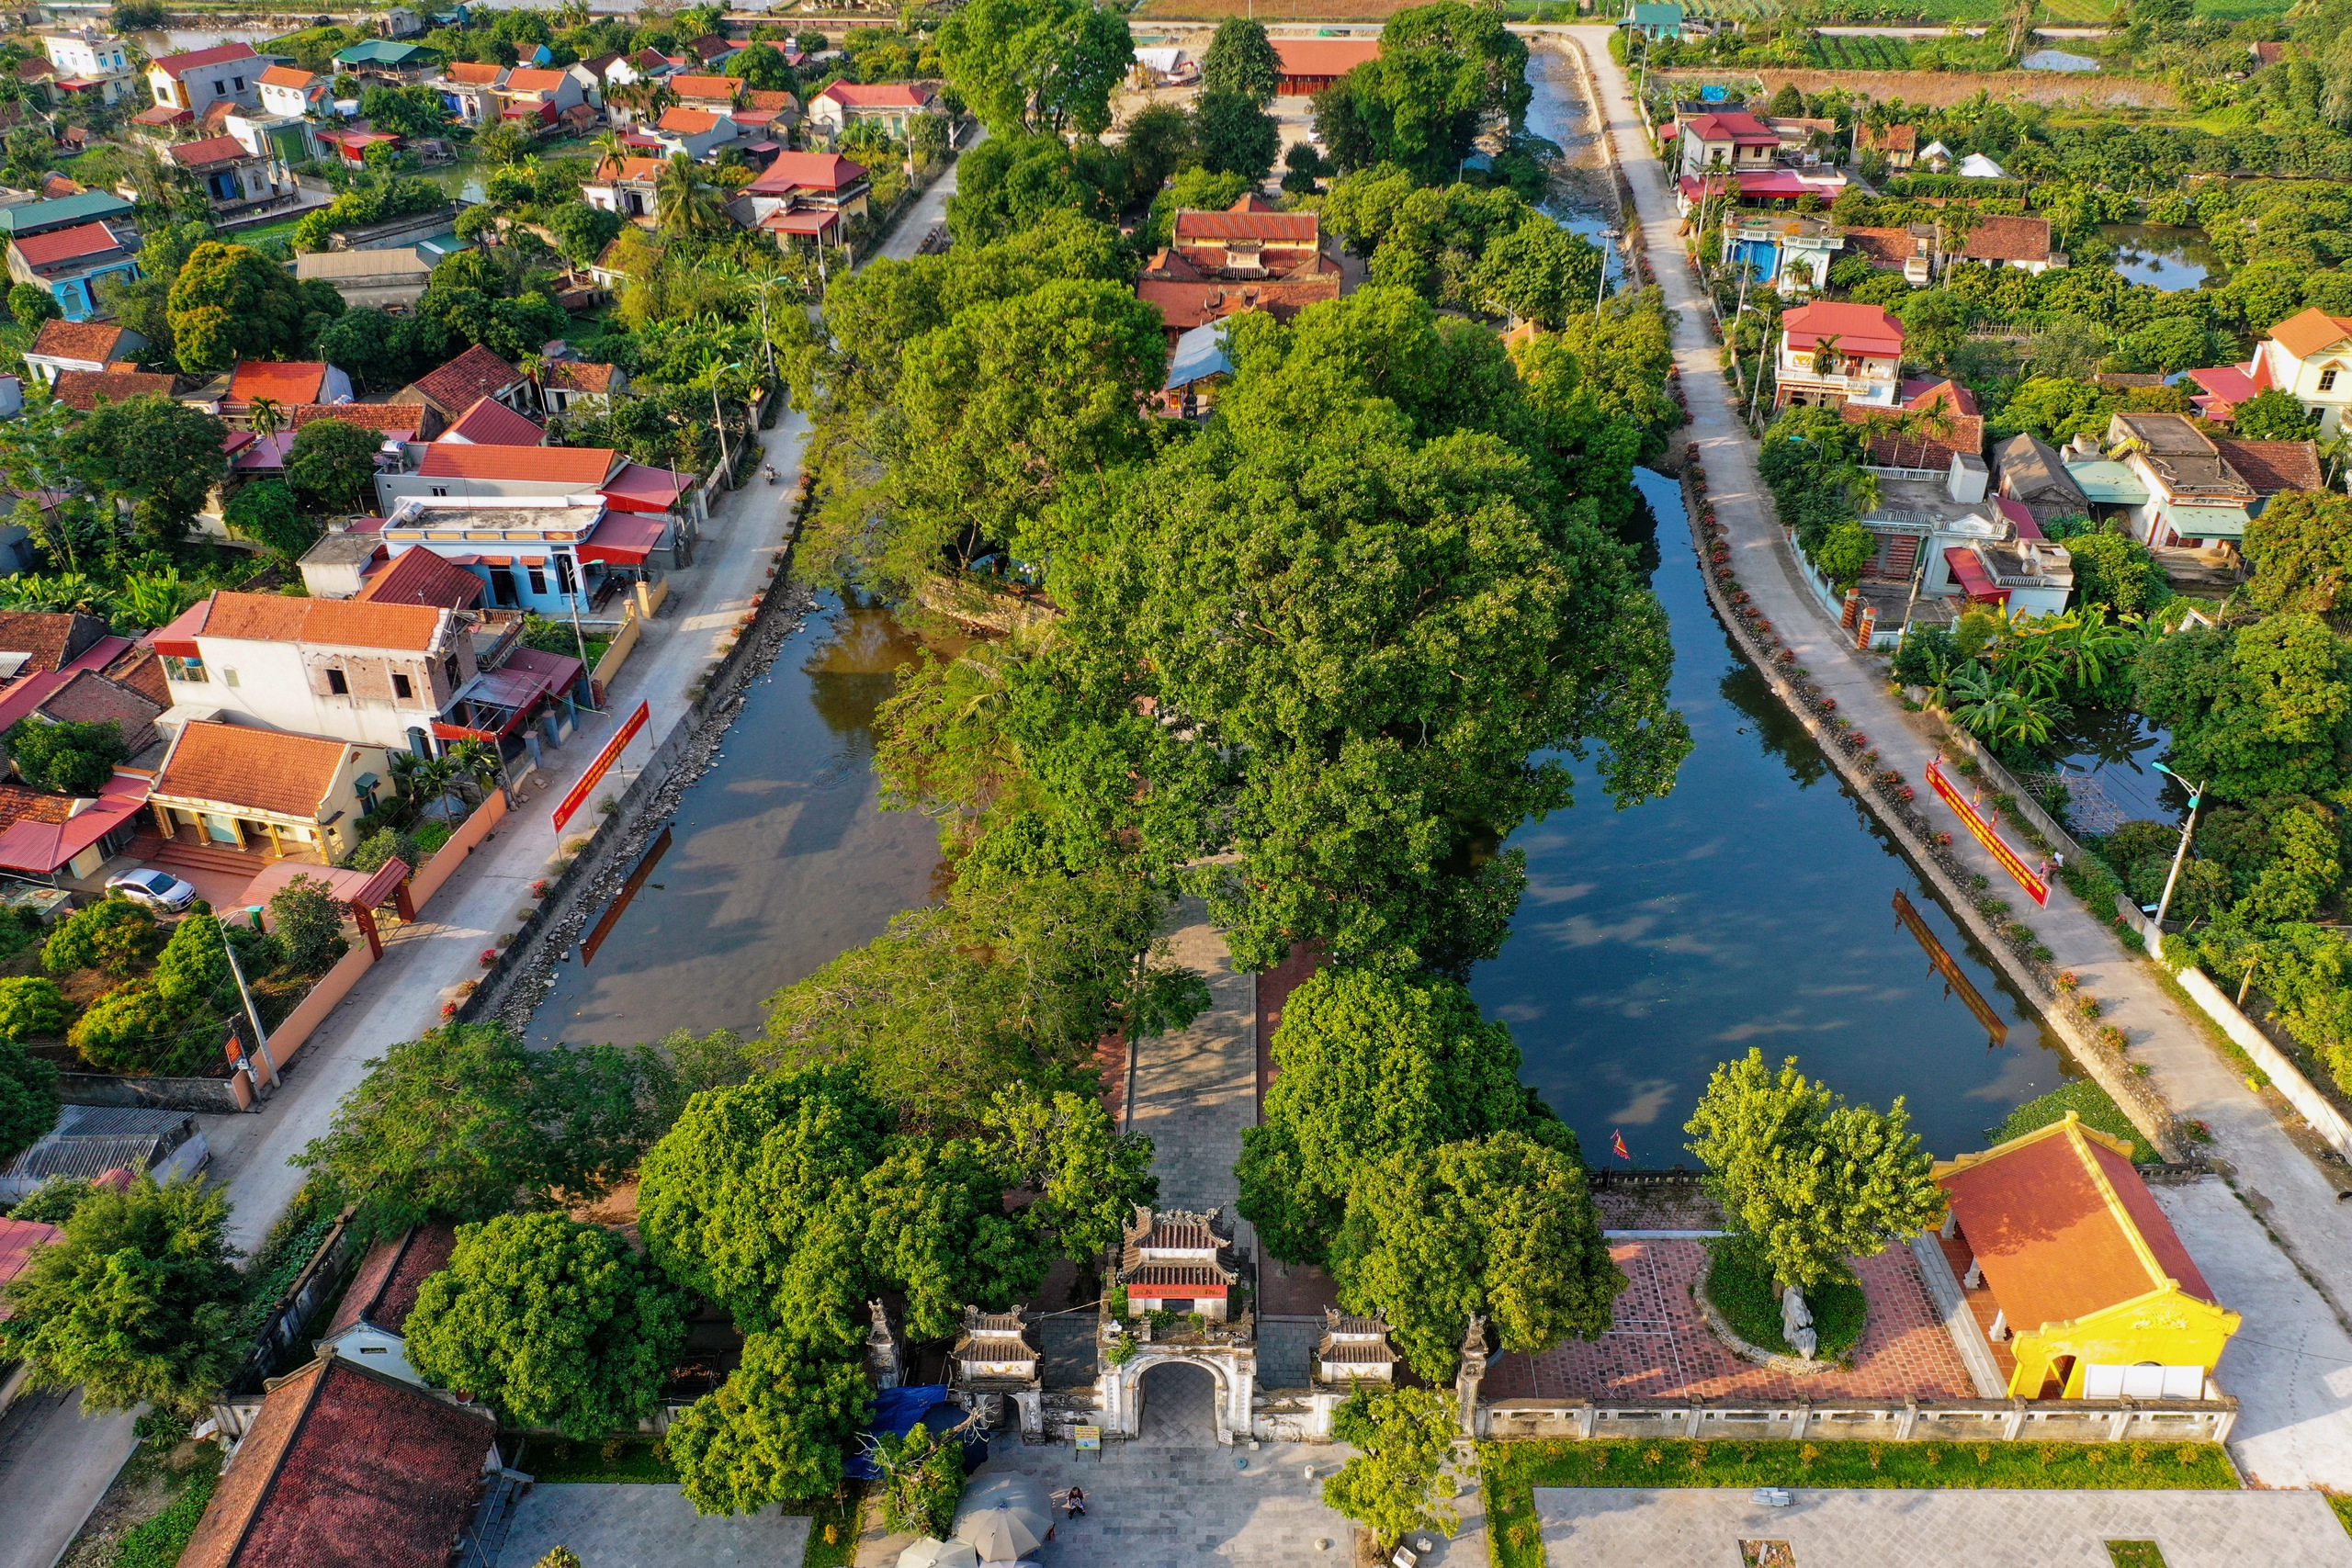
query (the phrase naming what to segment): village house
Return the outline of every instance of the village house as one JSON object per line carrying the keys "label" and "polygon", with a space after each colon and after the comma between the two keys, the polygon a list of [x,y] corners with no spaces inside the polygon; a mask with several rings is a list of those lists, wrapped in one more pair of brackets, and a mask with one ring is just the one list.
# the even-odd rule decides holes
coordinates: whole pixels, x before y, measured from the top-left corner
{"label": "village house", "polygon": [[14,238],[34,235],[97,221],[115,223],[128,230],[135,215],[135,203],[117,193],[101,190],[77,190],[72,194],[0,206],[0,236]]}
{"label": "village house", "polygon": [[1899,273],[1914,287],[1923,287],[1932,279],[1936,232],[1932,226],[1917,225],[1903,229],[1859,227],[1842,230],[1843,247],[1868,259],[1875,270]]}
{"label": "village house", "polygon": [[58,401],[81,412],[90,412],[102,402],[119,402],[147,395],[173,396],[177,384],[175,377],[168,374],[110,369],[97,372],[74,370],[59,371],[51,389]]}
{"label": "village house", "polygon": [[847,223],[866,215],[871,186],[865,165],[830,152],[786,152],[778,153],[766,169],[741,192],[739,201],[747,203],[751,224],[775,236],[780,247],[799,240],[809,240],[820,245],[843,243]]}
{"label": "village house", "polygon": [[1272,39],[1278,62],[1277,96],[1310,96],[1329,88],[1357,66],[1378,57],[1380,46],[1377,39],[1283,38]]}
{"label": "village house", "polygon": [[529,447],[545,445],[545,430],[536,422],[487,396],[480,400],[434,440],[462,445]]}
{"label": "village house", "polygon": [[246,43],[235,42],[152,60],[145,73],[156,109],[191,117],[201,116],[213,103],[225,99],[254,106],[259,102],[259,77],[267,65]]}
{"label": "village house", "polygon": [[1893,409],[1899,399],[1904,326],[1880,306],[1838,301],[1817,301],[1785,312],[1777,365],[1776,409],[1802,403],[1832,406],[1850,402]]}
{"label": "village house", "polygon": [[1847,422],[1864,428],[1864,467],[1888,477],[1947,481],[1956,500],[1973,502],[1984,496],[1989,472],[1983,461],[1984,421],[1973,391],[1954,380],[1904,380],[1893,409],[1849,400],[1840,411]]}
{"label": "village house", "polygon": [[398,86],[416,84],[437,73],[443,59],[438,52],[420,44],[381,39],[366,40],[340,51],[333,58],[338,71],[359,78],[363,83]]}
{"label": "village house", "polygon": [[[386,748],[352,745],[341,739],[192,718],[180,726],[148,796],[156,823],[165,840],[265,856],[331,864],[357,846],[356,821],[390,795]],[[159,631],[156,644],[169,660],[174,655]]]}
{"label": "village house", "polygon": [[1947,262],[1981,262],[1997,269],[2009,266],[2033,275],[2068,265],[2065,254],[2052,249],[2050,220],[2039,217],[1994,215],[1979,217],[1958,250],[1947,253]]}
{"label": "village house", "polygon": [[[611,568],[624,577],[642,576],[642,567],[676,570],[687,565],[707,510],[695,477],[630,461],[618,452],[598,448],[471,445],[438,441],[404,448],[401,461],[376,475],[386,542],[395,554],[411,544],[425,545],[463,565],[481,567],[494,608],[570,609],[578,596],[571,573],[577,565],[594,599]],[[469,504],[503,510],[518,503],[605,508],[610,517],[523,514],[489,524],[456,525],[434,519],[459,514]],[[491,542],[523,546],[523,553],[481,556],[452,529],[490,530]]]}
{"label": "village house", "polygon": [[174,144],[164,150],[171,162],[192,173],[204,191],[213,211],[219,215],[293,194],[296,188],[293,175],[274,151],[257,152],[234,135],[226,134],[199,141]]}
{"label": "village house", "polygon": [[[235,429],[251,428],[253,405],[265,400],[274,406],[282,419],[291,409],[310,405],[351,402],[354,391],[347,373],[325,362],[245,361],[236,363],[221,393],[211,411]],[[190,394],[191,400],[202,394]]]}
{"label": "village house", "polygon": [[444,424],[460,416],[482,397],[489,396],[520,412],[530,412],[535,405],[530,379],[487,347],[477,344],[386,400],[392,404],[417,404],[431,409]]}
{"label": "village house", "polygon": [[666,85],[681,105],[690,107],[725,111],[739,107],[747,89],[741,79],[718,74],[681,73],[666,78]]}
{"label": "village house", "polygon": [[2046,524],[2063,517],[2089,517],[2091,506],[2086,494],[2056,451],[2029,433],[2022,433],[1997,445],[1994,450],[1997,495],[2026,506],[2037,524]]}
{"label": "village house", "polygon": [[1874,127],[1865,123],[1860,129],[1857,138],[1857,150],[1862,153],[1875,152],[1883,156],[1889,172],[1898,174],[1908,172],[1917,155],[1917,130],[1916,125],[1903,124]]}
{"label": "village house", "polygon": [[481,1561],[472,1543],[502,1537],[515,1492],[530,1479],[502,1464],[495,1413],[424,1390],[351,1358],[324,1353],[307,1367],[270,1383],[258,1409],[242,1413],[249,1422],[179,1562],[181,1568],[443,1568],[460,1560]]}
{"label": "village house", "polygon": [[260,78],[261,107],[274,115],[300,118],[329,113],[333,96],[331,80],[296,66],[273,65],[265,70]]}
{"label": "village house", "polygon": [[905,141],[911,120],[942,114],[936,84],[906,82],[865,84],[836,81],[810,97],[806,107],[806,124],[830,145],[854,126],[876,125],[896,141]]}
{"label": "village house", "polygon": [[8,270],[11,281],[44,289],[54,299],[64,320],[82,321],[104,310],[96,291],[100,281],[115,276],[132,282],[141,276],[135,234],[100,220],[8,240]]}
{"label": "village house", "polygon": [[1655,41],[1660,39],[1675,40],[1681,37],[1685,17],[1684,6],[1675,3],[1657,4],[1647,0],[1629,0],[1618,25],[1630,35]]}
{"label": "village house", "polygon": [[617,213],[650,229],[658,220],[657,186],[665,161],[656,156],[626,156],[605,159],[582,188],[583,199],[591,207]]}
{"label": "village house", "polygon": [[2211,1374],[2241,1319],[2220,1302],[2132,1163],[2124,1142],[2084,1125],[2072,1111],[2062,1120],[1984,1152],[1937,1164],[1932,1176],[1951,1201],[1940,1240],[2015,1398],[2198,1400],[2208,1397]]}
{"label": "village house", "polygon": [[648,134],[660,147],[663,157],[684,154],[695,162],[705,162],[721,147],[738,140],[739,128],[728,113],[677,106],[667,108]]}
{"label": "village house", "polygon": [[464,617],[446,607],[221,592],[209,595],[153,635],[173,704],[182,711],[233,716],[277,730],[392,749],[415,749],[478,667]]}
{"label": "village house", "polygon": [[478,127],[496,119],[503,106],[497,91],[504,83],[510,68],[492,62],[453,62],[432,83],[450,115],[462,125]]}
{"label": "village house", "polygon": [[[2264,494],[2188,416],[2177,413],[2143,412],[2114,414],[2104,437],[2108,458],[2127,468],[2146,498],[2125,512],[2132,536],[2152,547],[2201,548],[2240,541]],[[2311,445],[2291,443],[2239,443],[2241,452],[2260,464],[2265,477],[2275,480],[2287,474],[2318,474],[2315,447],[2307,466],[2266,448]]]}
{"label": "village house", "polygon": [[1772,168],[1781,144],[1779,135],[1751,113],[1742,110],[1725,110],[1699,114],[1680,120],[1679,170],[1682,175],[1696,176],[1710,171],[1724,172],[1763,171]]}
{"label": "village house", "polygon": [[117,322],[46,321],[23,357],[28,376],[42,386],[53,385],[61,372],[105,372],[116,365],[132,363],[147,345],[142,335]]}
{"label": "village house", "polygon": [[142,1107],[62,1106],[54,1127],[0,1169],[0,1204],[14,1205],[53,1179],[96,1180],[111,1186],[127,1186],[136,1171],[146,1170],[161,1181],[194,1178],[209,1160],[209,1140],[187,1111]]}
{"label": "village house", "polygon": [[2191,398],[2199,412],[2214,420],[2227,421],[2236,406],[2267,390],[2280,389],[2294,397],[2308,413],[2317,415],[2323,436],[2338,434],[2346,404],[2352,404],[2352,317],[2336,317],[2312,307],[2272,326],[2245,365],[2193,369],[2187,373],[2201,390]]}
{"label": "village house", "polygon": [[296,257],[295,276],[301,280],[323,280],[334,288],[348,307],[401,310],[418,302],[427,287],[432,267],[413,248],[397,246],[379,250],[327,251],[303,254]]}
{"label": "village house", "polygon": [[45,55],[57,73],[53,87],[68,94],[91,93],[99,103],[109,107],[132,95],[135,73],[128,61],[128,45],[123,39],[95,28],[45,28],[34,29]]}
{"label": "village house", "polygon": [[316,1343],[318,1351],[353,1359],[370,1370],[423,1388],[424,1382],[406,1359],[404,1328],[424,1280],[447,1267],[457,1243],[454,1229],[444,1223],[413,1226],[396,1238],[378,1242],[364,1257],[324,1333]]}
{"label": "village house", "polygon": [[628,378],[617,366],[571,359],[560,359],[549,365],[541,379],[541,397],[548,415],[609,413],[616,400],[628,395]]}
{"label": "village house", "polygon": [[1137,297],[1160,308],[1171,347],[1184,333],[1249,310],[1261,310],[1285,320],[1309,304],[1340,297],[1344,287],[1341,265],[1323,249],[1317,213],[1279,211],[1253,195],[1223,210],[1181,209],[1174,218],[1170,245],[1147,260],[1136,283]]}
{"label": "village house", "polygon": [[535,131],[554,127],[564,112],[585,102],[585,92],[581,79],[567,70],[517,67],[510,71],[496,92],[501,104],[500,118]]}
{"label": "village house", "polygon": [[1754,285],[1770,284],[1782,297],[1827,289],[1828,271],[1844,241],[1843,233],[1823,220],[1798,214],[1736,212],[1723,224],[1722,264],[1729,267],[1748,266]]}

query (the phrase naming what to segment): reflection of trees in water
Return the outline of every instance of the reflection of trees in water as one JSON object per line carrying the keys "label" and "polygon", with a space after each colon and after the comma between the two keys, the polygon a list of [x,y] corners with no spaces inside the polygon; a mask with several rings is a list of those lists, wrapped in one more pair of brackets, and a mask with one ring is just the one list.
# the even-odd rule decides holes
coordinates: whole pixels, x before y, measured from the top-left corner
{"label": "reflection of trees in water", "polygon": [[2091,761],[2101,766],[2130,764],[2135,772],[2148,771],[2141,754],[2145,753],[2152,761],[2170,741],[2168,732],[2150,723],[2143,714],[2120,705],[2075,709],[2068,722],[2057,730],[2044,754],[2052,760]]}
{"label": "reflection of trees in water", "polygon": [[899,669],[918,662],[926,646],[934,652],[952,659],[969,644],[967,637],[939,637],[927,640],[906,628],[878,600],[862,601],[850,592],[829,618],[828,634],[800,664],[809,683],[811,706],[831,731],[870,747],[873,723],[879,705],[892,694]]}
{"label": "reflection of trees in water", "polygon": [[1783,762],[1792,778],[1803,788],[1819,783],[1830,771],[1821,750],[1799,720],[1775,697],[1763,675],[1732,647],[1735,665],[1718,685],[1724,699],[1750,722],[1763,746]]}

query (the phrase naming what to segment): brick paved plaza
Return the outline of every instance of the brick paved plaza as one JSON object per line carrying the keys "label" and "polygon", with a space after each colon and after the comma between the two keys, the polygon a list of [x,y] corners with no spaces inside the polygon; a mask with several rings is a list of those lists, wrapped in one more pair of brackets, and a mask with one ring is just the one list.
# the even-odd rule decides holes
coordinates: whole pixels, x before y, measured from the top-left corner
{"label": "brick paved plaza", "polygon": [[2114,1568],[2106,1541],[2154,1540],[2169,1568],[2352,1568],[2352,1540],[2335,1520],[2325,1496],[2314,1492],[2217,1491],[1796,1491],[1789,1507],[1765,1507],[1747,1490],[1536,1489],[1534,1496],[1550,1564],[1639,1564],[1641,1568],[1736,1568],[1740,1540],[1785,1540],[1799,1568]]}
{"label": "brick paved plaza", "polygon": [[1616,1302],[1614,1326],[1597,1342],[1572,1341],[1532,1358],[1514,1355],[1498,1358],[1484,1392],[1491,1399],[1534,1397],[1638,1399],[1974,1397],[1974,1386],[1929,1300],[1908,1249],[1896,1247],[1857,1265],[1869,1303],[1869,1316],[1854,1368],[1797,1377],[1743,1361],[1708,1331],[1690,1292],[1704,1265],[1704,1246],[1698,1240],[1617,1238],[1611,1251],[1631,1283]]}

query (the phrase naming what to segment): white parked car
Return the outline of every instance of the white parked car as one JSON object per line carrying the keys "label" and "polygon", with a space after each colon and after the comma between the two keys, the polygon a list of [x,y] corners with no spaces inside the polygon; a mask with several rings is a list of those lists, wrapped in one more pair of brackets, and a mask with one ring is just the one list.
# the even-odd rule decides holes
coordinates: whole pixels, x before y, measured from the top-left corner
{"label": "white parked car", "polygon": [[175,913],[187,909],[197,897],[198,891],[192,885],[167,873],[152,868],[141,868],[113,876],[107,883],[108,888],[153,909]]}

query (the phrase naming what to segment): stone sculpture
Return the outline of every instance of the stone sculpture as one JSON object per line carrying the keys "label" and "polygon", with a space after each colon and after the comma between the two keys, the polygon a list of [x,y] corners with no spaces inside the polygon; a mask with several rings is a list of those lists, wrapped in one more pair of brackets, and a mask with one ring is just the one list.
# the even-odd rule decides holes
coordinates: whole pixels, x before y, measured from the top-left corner
{"label": "stone sculpture", "polygon": [[1781,1296],[1781,1312],[1784,1338],[1802,1359],[1808,1361],[1815,1359],[1817,1348],[1817,1337],[1813,1325],[1813,1317],[1802,1292],[1792,1286],[1784,1288]]}

